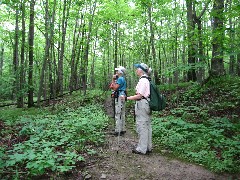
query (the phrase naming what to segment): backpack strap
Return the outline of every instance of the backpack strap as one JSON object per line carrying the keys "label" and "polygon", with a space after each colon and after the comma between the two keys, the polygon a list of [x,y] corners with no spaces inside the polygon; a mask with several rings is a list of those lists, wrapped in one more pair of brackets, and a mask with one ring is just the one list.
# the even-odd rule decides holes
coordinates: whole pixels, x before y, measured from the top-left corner
{"label": "backpack strap", "polygon": [[140,80],[142,78],[146,78],[147,79],[151,82],[151,78],[147,76],[143,76],[141,77],[140,76]]}

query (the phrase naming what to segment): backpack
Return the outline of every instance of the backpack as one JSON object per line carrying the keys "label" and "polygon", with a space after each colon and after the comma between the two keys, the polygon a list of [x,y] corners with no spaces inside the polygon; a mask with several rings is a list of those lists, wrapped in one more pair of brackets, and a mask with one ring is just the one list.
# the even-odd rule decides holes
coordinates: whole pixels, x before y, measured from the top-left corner
{"label": "backpack", "polygon": [[164,96],[160,92],[156,85],[150,80],[151,79],[145,76],[141,77],[143,78],[147,78],[149,80],[150,84],[150,98],[149,105],[151,110],[154,111],[160,111],[164,109],[165,109],[166,105],[166,100]]}

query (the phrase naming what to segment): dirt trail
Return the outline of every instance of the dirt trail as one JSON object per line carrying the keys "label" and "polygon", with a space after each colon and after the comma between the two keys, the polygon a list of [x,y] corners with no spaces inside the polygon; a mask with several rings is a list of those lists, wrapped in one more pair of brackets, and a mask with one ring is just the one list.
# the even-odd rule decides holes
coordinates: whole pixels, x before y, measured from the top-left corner
{"label": "dirt trail", "polygon": [[[119,180],[214,180],[236,179],[228,175],[221,175],[213,173],[200,166],[187,163],[177,160],[169,158],[158,153],[153,151],[150,155],[144,155],[132,154],[131,150],[133,146],[137,143],[137,139],[135,134],[132,129],[127,129],[127,133],[119,138],[114,136],[110,135],[111,130],[112,132],[113,127],[109,127],[109,129],[106,133],[107,138],[107,142],[104,147],[100,147],[99,149],[102,153],[98,156],[101,156],[90,163],[89,163],[85,170],[86,174],[85,175],[85,179],[96,179]],[[112,116],[111,98],[105,102],[106,111],[108,115]]]}

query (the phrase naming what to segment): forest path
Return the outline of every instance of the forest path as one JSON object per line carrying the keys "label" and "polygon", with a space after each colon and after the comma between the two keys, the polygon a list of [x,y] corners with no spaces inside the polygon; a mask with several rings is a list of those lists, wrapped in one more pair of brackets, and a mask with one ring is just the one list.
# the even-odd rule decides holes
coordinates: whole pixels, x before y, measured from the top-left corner
{"label": "forest path", "polygon": [[[105,145],[99,149],[101,153],[99,158],[88,164],[85,170],[88,173],[85,175],[85,179],[96,179],[119,180],[184,180],[219,180],[232,179],[231,176],[215,174],[216,173],[211,172],[200,166],[188,163],[183,162],[163,155],[153,151],[150,155],[143,155],[133,154],[131,151],[132,147],[137,144],[137,138],[135,132],[127,126],[127,131],[124,136],[116,137],[111,134],[113,127],[114,122],[109,127],[106,133],[106,137],[107,141]],[[110,98],[105,101],[105,106],[106,112],[113,120],[112,100]]]}

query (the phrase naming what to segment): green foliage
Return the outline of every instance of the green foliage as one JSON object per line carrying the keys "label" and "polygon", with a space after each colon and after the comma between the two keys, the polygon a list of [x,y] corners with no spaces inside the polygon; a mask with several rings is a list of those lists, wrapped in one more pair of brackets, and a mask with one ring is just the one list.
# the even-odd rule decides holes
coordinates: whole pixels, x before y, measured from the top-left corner
{"label": "green foliage", "polygon": [[28,108],[18,108],[6,107],[1,109],[0,118],[2,120],[9,125],[14,124],[15,124],[15,122],[19,116],[28,115],[35,115],[44,113],[46,111],[47,113],[47,110],[45,109]]}
{"label": "green foliage", "polygon": [[[235,172],[239,171],[240,167],[240,163],[239,158],[240,154],[239,129],[237,129],[237,125],[230,122],[224,118],[218,118],[209,120],[206,124],[195,124],[187,122],[181,118],[177,118],[173,116],[170,116],[162,118],[153,118],[153,138],[155,142],[164,147],[170,150],[175,154],[189,161],[204,165],[210,169],[217,172],[222,172],[226,171]],[[236,132],[229,137],[225,134],[230,130]]]}
{"label": "green foliage", "polygon": [[184,88],[188,87],[193,83],[191,82],[186,82],[184,83],[172,84],[168,84],[160,85],[160,90],[165,90],[170,91],[177,90],[179,88]]}
{"label": "green foliage", "polygon": [[212,79],[203,85],[193,84],[188,87],[185,92],[180,92],[176,91],[169,100],[175,103],[178,97],[178,104],[174,104],[174,108],[170,108],[170,116],[162,117],[164,114],[161,115],[160,119],[158,114],[153,114],[153,138],[155,142],[159,147],[163,147],[171,151],[176,155],[189,161],[197,163],[217,172],[239,172],[240,166],[240,135],[239,109],[240,85],[240,79],[236,77],[225,77]]}
{"label": "green foliage", "polygon": [[8,75],[7,77],[1,76],[0,77],[0,100],[4,100],[9,98],[11,96],[12,90],[12,84],[15,80],[14,78]]}
{"label": "green foliage", "polygon": [[[11,126],[14,126],[14,121],[17,122],[16,126],[18,133],[14,135],[20,141],[12,146],[11,150],[3,147],[0,150],[0,172],[8,171],[13,172],[20,171],[25,168],[28,172],[29,176],[40,175],[50,171],[57,173],[60,173],[68,171],[75,167],[78,162],[84,161],[84,154],[87,153],[91,155],[95,154],[97,152],[93,149],[93,145],[98,145],[104,142],[104,136],[103,131],[109,120],[102,110],[102,107],[95,103],[95,105],[90,105],[83,107],[79,106],[78,108],[72,107],[64,103],[64,108],[60,107],[51,113],[46,111],[45,112],[37,113],[36,109],[25,113],[18,112],[15,116],[11,116],[10,110],[6,111],[7,113],[2,118],[6,119],[10,118],[12,122]],[[75,97],[76,98],[71,101],[75,106],[79,99]],[[93,94],[86,97],[94,98],[97,94]],[[6,136],[10,132],[5,132]],[[17,117],[17,121],[13,119]]]}

